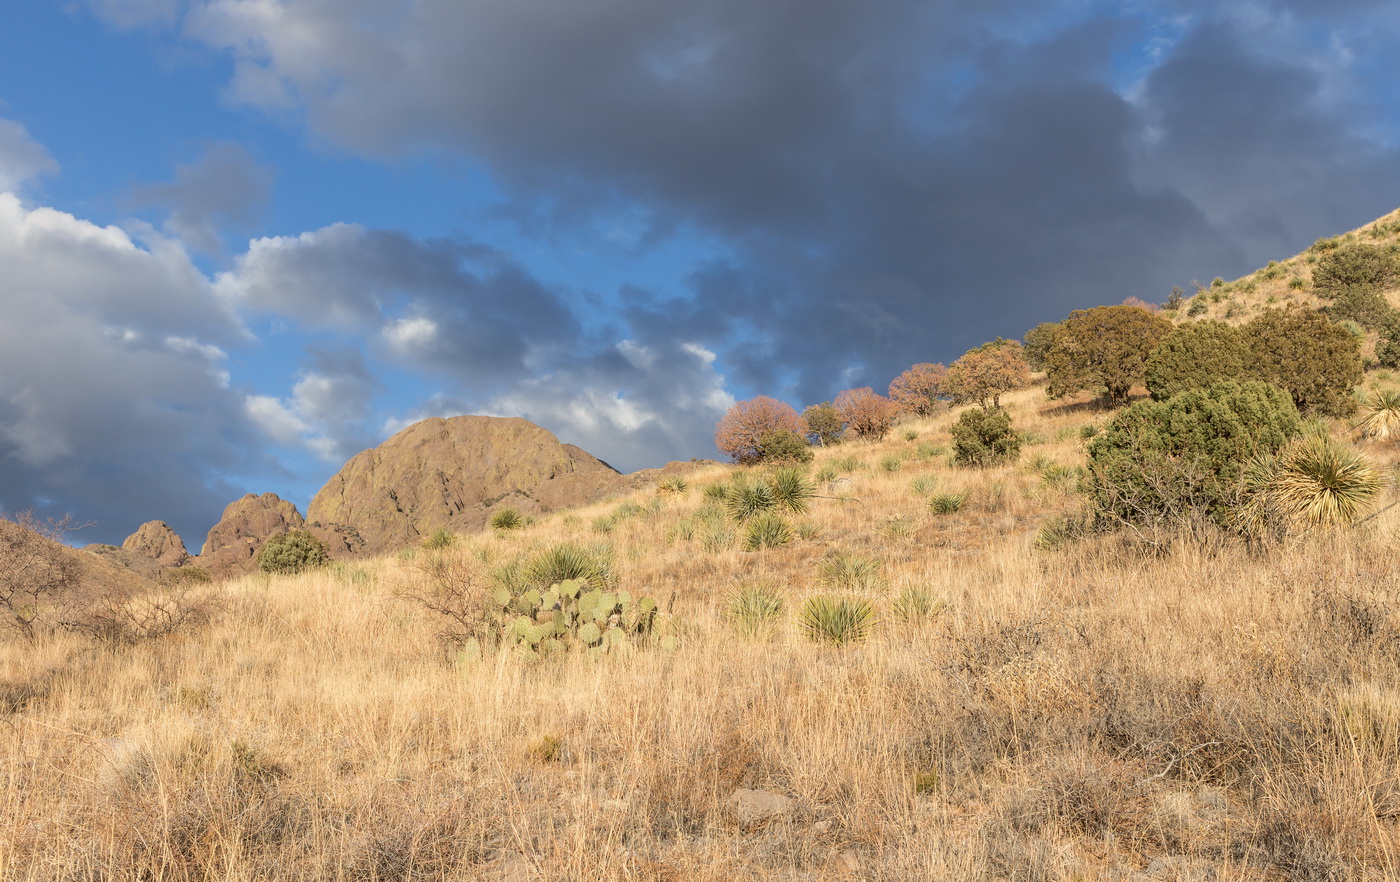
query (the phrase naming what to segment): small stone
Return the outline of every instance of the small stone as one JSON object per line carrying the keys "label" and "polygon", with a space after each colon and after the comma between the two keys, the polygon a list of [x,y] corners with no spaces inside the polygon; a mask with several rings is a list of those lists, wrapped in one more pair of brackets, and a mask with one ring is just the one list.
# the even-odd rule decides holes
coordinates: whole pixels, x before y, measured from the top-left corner
{"label": "small stone", "polygon": [[741,826],[753,826],[788,814],[793,810],[794,801],[787,797],[766,791],[745,789],[741,788],[733,792],[725,803],[730,814]]}
{"label": "small stone", "polygon": [[814,823],[812,829],[815,834],[824,834],[830,831],[833,825],[830,820],[824,819]]}

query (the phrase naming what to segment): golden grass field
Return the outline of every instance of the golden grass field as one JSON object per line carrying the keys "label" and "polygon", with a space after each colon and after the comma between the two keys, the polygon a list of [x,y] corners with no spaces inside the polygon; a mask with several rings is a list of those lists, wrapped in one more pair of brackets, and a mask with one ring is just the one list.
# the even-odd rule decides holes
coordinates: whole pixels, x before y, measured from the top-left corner
{"label": "golden grass field", "polygon": [[[804,535],[783,548],[744,553],[721,534],[679,526],[704,505],[702,485],[727,478],[728,466],[694,473],[684,493],[647,493],[553,516],[514,532],[460,537],[448,549],[339,565],[298,577],[250,577],[217,587],[224,613],[202,628],[126,648],[101,648],[64,635],[0,646],[0,878],[7,880],[978,880],[1375,880],[1400,878],[1400,507],[1351,530],[1304,534],[1260,551],[1224,542],[1151,551],[1118,536],[1041,552],[1032,542],[1046,516],[1078,505],[1067,469],[1084,462],[1080,426],[1109,416],[1083,402],[1049,403],[1040,389],[1007,396],[1016,428],[1036,433],[1017,465],[977,472],[948,464],[950,414],[898,426],[885,442],[854,442],[819,451],[812,472],[835,467],[838,481],[800,517]],[[438,639],[443,623],[401,594],[422,585],[434,553],[469,571],[562,540],[611,545],[620,587],[660,600],[680,649],[524,661],[510,653],[460,651]],[[883,620],[871,640],[844,648],[811,642],[793,625],[796,608],[817,592],[820,563],[834,552],[879,559],[880,578],[861,592],[877,603]],[[737,585],[770,583],[787,599],[780,625],[756,638],[740,636],[724,612]],[[791,798],[786,815],[742,825],[727,804],[740,787]],[[946,605],[934,615],[899,620],[891,602],[908,587],[925,587]],[[957,514],[931,514],[929,495],[965,490],[971,495]],[[1367,454],[1389,468],[1392,450],[1372,445]],[[595,527],[626,502],[641,510]]]}

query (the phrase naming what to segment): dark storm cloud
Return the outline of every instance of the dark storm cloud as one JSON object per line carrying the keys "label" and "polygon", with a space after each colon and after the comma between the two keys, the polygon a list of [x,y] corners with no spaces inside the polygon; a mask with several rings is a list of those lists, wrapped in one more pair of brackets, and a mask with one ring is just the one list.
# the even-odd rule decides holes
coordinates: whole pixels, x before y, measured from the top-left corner
{"label": "dark storm cloud", "polygon": [[[1394,148],[1367,140],[1366,120],[1331,102],[1320,73],[1343,64],[1309,3],[1142,6],[1127,14],[1119,3],[1064,9],[1029,3],[667,2],[401,3],[367,19],[355,7],[298,0],[256,5],[210,2],[187,21],[187,32],[228,49],[238,62],[233,94],[256,105],[302,105],[312,129],[358,151],[383,155],[426,149],[463,150],[489,163],[522,206],[538,202],[581,214],[624,198],[644,207],[662,230],[690,223],[727,243],[731,259],[696,271],[691,303],[633,304],[633,320],[672,340],[699,339],[749,387],[824,399],[847,381],[881,383],[912,361],[950,358],[991,335],[1013,335],[1074,308],[1139,296],[1154,301],[1194,276],[1233,275],[1392,208],[1399,190]],[[1354,4],[1335,30],[1353,35],[1389,23],[1379,5]],[[1162,30],[1154,55],[1124,62]],[[1149,71],[1146,82],[1123,82],[1134,67]]]}

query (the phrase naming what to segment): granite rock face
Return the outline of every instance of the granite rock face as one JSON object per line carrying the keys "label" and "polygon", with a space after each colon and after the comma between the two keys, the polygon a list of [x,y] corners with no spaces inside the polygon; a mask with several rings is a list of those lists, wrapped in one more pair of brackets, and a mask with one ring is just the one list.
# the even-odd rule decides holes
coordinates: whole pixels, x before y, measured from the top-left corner
{"label": "granite rock face", "polygon": [[559,442],[550,432],[523,419],[474,416],[429,419],[407,427],[374,449],[355,455],[316,495],[308,509],[308,521],[325,525],[342,525],[362,537],[364,553],[379,553],[403,547],[440,528],[460,533],[483,529],[493,511],[507,505],[529,515],[592,502],[631,487],[631,482],[610,466],[577,447]]}
{"label": "granite rock face", "polygon": [[162,568],[178,567],[190,561],[190,556],[181,538],[164,521],[150,521],[141,525],[136,532],[127,537],[121,546],[122,550],[149,558]]}
{"label": "granite rock face", "polygon": [[201,550],[198,563],[216,577],[224,577],[253,571],[256,567],[255,555],[264,540],[273,535],[305,527],[305,521],[293,503],[282,499],[272,492],[259,495],[249,494],[229,504],[225,509],[219,522],[212,527]]}

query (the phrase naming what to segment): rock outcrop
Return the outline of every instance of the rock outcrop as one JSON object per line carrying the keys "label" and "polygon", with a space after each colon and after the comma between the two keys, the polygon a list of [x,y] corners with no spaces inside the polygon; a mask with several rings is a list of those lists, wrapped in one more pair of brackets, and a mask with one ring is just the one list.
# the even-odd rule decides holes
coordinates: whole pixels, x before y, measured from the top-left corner
{"label": "rock outcrop", "polygon": [[148,521],[140,526],[137,531],[126,538],[121,547],[124,551],[150,558],[161,568],[179,567],[190,561],[190,556],[181,538],[164,521]]}
{"label": "rock outcrop", "polygon": [[198,563],[216,577],[224,577],[252,571],[256,566],[255,555],[264,540],[273,535],[305,527],[305,521],[293,503],[282,499],[272,492],[259,495],[249,494],[229,504],[225,509],[219,522],[211,528],[200,553]]}
{"label": "rock outcrop", "polygon": [[631,487],[631,480],[576,446],[561,443],[550,432],[523,419],[476,416],[427,419],[406,428],[375,448],[356,455],[321,489],[310,504],[306,518],[314,524],[347,526],[363,539],[366,553],[390,551],[418,541],[438,527],[462,533],[483,528],[494,510],[507,504],[529,515],[592,502]]}

